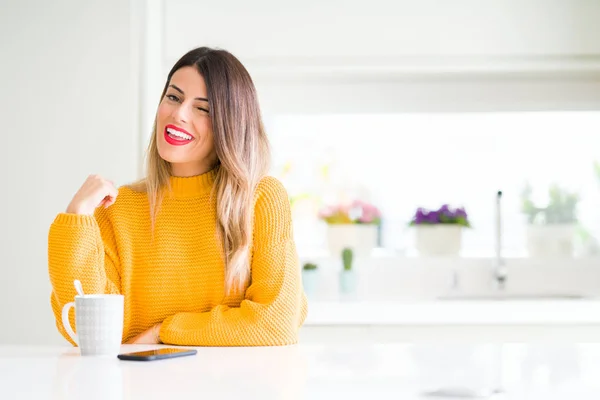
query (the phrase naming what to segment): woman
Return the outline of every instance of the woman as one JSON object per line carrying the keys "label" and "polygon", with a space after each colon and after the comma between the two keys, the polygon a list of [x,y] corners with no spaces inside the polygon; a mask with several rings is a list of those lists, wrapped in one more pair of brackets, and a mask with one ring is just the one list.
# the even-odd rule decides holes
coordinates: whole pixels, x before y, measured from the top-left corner
{"label": "woman", "polygon": [[267,175],[269,160],[269,145],[263,126],[254,85],[247,71],[235,57],[226,51],[201,47],[186,53],[170,71],[158,108],[147,157],[147,176],[141,181],[117,190],[110,181],[96,175],[90,176],[75,195],[65,212],[57,216],[49,231],[49,272],[52,289],[51,302],[59,331],[70,341],[61,323],[61,309],[76,294],[72,282],[79,278],[86,293],[124,294],[125,300],[123,342],[131,343],[213,346],[261,346],[294,344],[307,312],[306,298],[303,292],[292,230],[291,215],[287,193],[279,181]]}

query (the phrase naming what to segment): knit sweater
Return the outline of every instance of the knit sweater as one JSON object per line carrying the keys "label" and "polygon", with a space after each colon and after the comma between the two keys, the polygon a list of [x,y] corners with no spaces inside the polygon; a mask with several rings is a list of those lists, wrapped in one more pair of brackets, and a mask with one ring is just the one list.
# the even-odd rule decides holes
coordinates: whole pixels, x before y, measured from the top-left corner
{"label": "knit sweater", "polygon": [[[251,281],[246,290],[233,295],[225,295],[225,267],[221,240],[217,236],[216,201],[210,193],[217,173],[213,170],[195,177],[171,177],[171,191],[166,191],[152,232],[148,196],[125,186],[120,188],[115,204],[107,208],[99,207],[93,216],[59,213],[50,227],[48,249],[49,274],[52,287],[51,303],[59,332],[72,343],[61,322],[62,307],[75,298],[73,280],[80,279],[85,293],[124,294],[124,312],[123,343],[158,323],[163,323],[159,334],[162,342],[175,345],[206,346],[261,346],[296,344],[298,331],[306,316],[307,308],[292,231],[291,211],[286,190],[274,177],[263,177],[257,188],[254,199],[253,242],[251,252]],[[74,318],[71,313],[71,322],[74,327]]]}

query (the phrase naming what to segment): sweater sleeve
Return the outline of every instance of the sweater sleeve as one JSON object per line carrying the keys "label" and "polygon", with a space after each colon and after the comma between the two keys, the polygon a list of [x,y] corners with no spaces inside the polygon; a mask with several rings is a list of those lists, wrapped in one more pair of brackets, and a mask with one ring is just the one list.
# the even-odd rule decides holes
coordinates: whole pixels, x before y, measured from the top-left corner
{"label": "sweater sleeve", "polygon": [[[70,214],[64,213],[58,214],[50,227],[48,237],[48,263],[50,283],[52,287],[51,298],[51,304],[59,332],[70,342],[74,344],[64,329],[61,316],[63,306],[67,303],[73,301],[76,294],[73,281],[77,279],[81,281],[84,292],[90,294],[120,294],[120,279],[118,271],[118,259],[114,234],[108,215],[108,210],[99,207],[94,216]],[[75,328],[73,312],[70,316],[71,325]]]}
{"label": "sweater sleeve", "polygon": [[247,289],[239,307],[231,307],[221,304],[206,312],[198,313],[178,313],[168,318],[163,322],[160,332],[161,341],[168,344],[202,346],[273,346],[297,343],[298,330],[306,318],[307,308],[306,298],[302,289],[299,265],[292,233],[292,225],[290,205],[286,190],[281,183],[274,178],[266,177],[259,184],[255,206],[253,252],[251,267],[251,284]]}

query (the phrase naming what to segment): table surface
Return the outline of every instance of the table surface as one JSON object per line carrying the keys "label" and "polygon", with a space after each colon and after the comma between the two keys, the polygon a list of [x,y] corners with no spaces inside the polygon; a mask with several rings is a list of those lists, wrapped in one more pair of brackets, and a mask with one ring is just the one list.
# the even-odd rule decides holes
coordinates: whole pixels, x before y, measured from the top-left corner
{"label": "table surface", "polygon": [[[462,394],[464,398],[476,398],[544,400],[575,398],[580,400],[600,398],[600,343],[564,343],[432,343],[422,344],[400,343],[374,344],[304,344],[282,347],[228,348],[199,348],[196,356],[149,362],[120,361],[116,358],[80,357],[78,349],[66,347],[0,346],[0,397],[7,399],[145,399],[288,399],[331,399],[400,398],[404,400],[458,398],[444,395]],[[123,346],[122,352],[140,351],[160,346]],[[487,396],[493,390],[500,390],[497,394]]]}

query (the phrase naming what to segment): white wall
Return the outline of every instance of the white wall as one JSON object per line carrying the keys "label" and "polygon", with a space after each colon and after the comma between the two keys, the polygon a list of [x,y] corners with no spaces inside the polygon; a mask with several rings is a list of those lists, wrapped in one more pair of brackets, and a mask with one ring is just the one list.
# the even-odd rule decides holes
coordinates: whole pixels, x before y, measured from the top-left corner
{"label": "white wall", "polygon": [[0,343],[67,343],[57,334],[49,302],[50,288],[47,269],[47,235],[49,226],[57,213],[63,211],[74,194],[89,173],[99,173],[111,178],[119,185],[137,178],[139,150],[137,91],[137,33],[129,2],[121,0],[55,0],[13,0],[2,2],[0,13],[0,76],[2,80],[0,96],[0,114],[3,125],[1,166],[0,170],[2,185],[0,231]]}
{"label": "white wall", "polygon": [[302,2],[287,2],[269,0],[214,2],[207,0],[167,0],[165,4],[165,56],[172,61],[188,48],[200,43],[228,48],[247,61],[263,62],[266,58],[280,63],[292,59],[310,64],[324,60],[331,62],[344,59],[396,60],[402,57],[429,56],[509,56],[588,55],[598,53],[600,45],[596,39],[600,31],[597,22],[600,12],[600,6],[596,0],[506,0],[500,1],[454,0],[450,2],[443,0],[372,0],[367,3],[359,0],[306,0]]}
{"label": "white wall", "polygon": [[600,2],[593,0],[509,0],[494,2],[471,0],[398,0],[375,0],[367,3],[355,0],[306,0],[298,4],[273,0],[215,2],[207,0],[152,0],[147,3],[149,12],[147,45],[145,87],[150,95],[143,100],[143,132],[149,132],[156,105],[155,100],[172,65],[188,50],[203,45],[225,48],[237,56],[249,70],[256,84],[265,118],[275,114],[370,113],[550,110],[600,110],[600,33]]}

